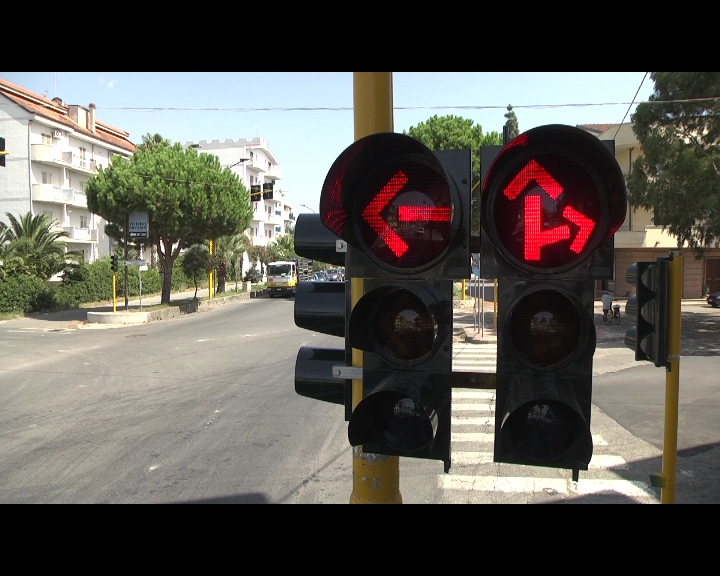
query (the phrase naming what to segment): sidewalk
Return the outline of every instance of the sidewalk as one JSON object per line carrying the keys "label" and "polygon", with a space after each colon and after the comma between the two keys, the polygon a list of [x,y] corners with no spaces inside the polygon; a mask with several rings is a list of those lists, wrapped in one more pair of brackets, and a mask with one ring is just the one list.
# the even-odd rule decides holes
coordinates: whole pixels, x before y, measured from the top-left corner
{"label": "sidewalk", "polygon": [[[52,312],[33,313],[24,317],[20,317],[4,321],[13,323],[14,327],[27,329],[54,330],[66,328],[76,328],[88,325],[88,313],[108,313],[113,314],[113,304],[111,302],[88,308],[82,308]],[[128,313],[140,313],[142,301],[142,313],[146,312],[147,307],[160,304],[161,294],[130,299],[128,303]],[[175,302],[192,300],[196,294],[194,289],[171,293],[170,301]],[[197,290],[197,300],[206,299],[202,302],[213,302],[218,299],[208,300],[209,290],[206,288]],[[124,297],[118,297],[116,305],[116,314],[125,312],[125,302]],[[227,286],[226,292],[234,292],[234,286]],[[237,294],[249,294],[241,292]]]}

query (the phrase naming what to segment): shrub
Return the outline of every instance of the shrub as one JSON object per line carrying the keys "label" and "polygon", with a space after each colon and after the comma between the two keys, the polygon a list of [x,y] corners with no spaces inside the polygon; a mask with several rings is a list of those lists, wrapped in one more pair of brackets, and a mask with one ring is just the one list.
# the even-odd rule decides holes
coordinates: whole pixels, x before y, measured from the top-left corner
{"label": "shrub", "polygon": [[40,278],[36,276],[24,275],[6,278],[0,282],[0,312],[7,313],[16,313],[20,312],[27,313],[35,311],[56,309],[55,288],[48,285]]}

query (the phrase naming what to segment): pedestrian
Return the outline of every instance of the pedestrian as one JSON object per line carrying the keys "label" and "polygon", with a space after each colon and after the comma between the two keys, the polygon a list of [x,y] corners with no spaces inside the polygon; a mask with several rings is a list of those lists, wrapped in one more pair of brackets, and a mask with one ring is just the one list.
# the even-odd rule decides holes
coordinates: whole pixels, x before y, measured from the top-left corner
{"label": "pedestrian", "polygon": [[607,291],[602,295],[603,313],[603,320],[606,324],[608,321],[608,314],[612,305],[613,300],[613,296],[611,292]]}

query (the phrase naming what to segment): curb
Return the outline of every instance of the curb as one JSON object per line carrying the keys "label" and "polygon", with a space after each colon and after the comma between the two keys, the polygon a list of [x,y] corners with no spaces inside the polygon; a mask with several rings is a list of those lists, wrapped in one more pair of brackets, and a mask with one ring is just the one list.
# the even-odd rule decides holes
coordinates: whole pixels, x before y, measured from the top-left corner
{"label": "curb", "polygon": [[198,300],[167,308],[145,312],[127,312],[123,311],[113,312],[87,312],[87,323],[108,324],[139,324],[162,320],[166,320],[197,312],[205,312],[225,305],[250,299],[252,293],[244,293],[223,298],[215,298],[211,300]]}

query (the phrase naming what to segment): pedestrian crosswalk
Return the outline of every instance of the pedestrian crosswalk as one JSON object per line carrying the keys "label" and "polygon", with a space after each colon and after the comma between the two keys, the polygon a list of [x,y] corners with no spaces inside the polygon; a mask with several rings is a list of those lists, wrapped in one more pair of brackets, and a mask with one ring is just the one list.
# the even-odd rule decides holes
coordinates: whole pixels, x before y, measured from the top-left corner
{"label": "pedestrian crosswalk", "polygon": [[462,342],[453,342],[453,356],[452,361],[453,371],[459,371],[489,373],[496,373],[496,363],[497,347],[495,342],[478,344]]}
{"label": "pedestrian crosswalk", "polygon": [[468,493],[484,493],[489,497],[488,501],[517,502],[547,502],[591,497],[596,501],[611,503],[620,502],[659,503],[658,495],[647,482],[633,478],[628,472],[631,467],[620,455],[616,454],[601,435],[593,434],[594,453],[588,471],[582,471],[578,482],[573,481],[571,471],[540,467],[498,463],[493,462],[493,454],[495,426],[495,390],[452,389],[451,443],[452,463],[449,473],[438,475],[438,487],[448,494],[448,501],[466,502]]}

